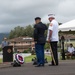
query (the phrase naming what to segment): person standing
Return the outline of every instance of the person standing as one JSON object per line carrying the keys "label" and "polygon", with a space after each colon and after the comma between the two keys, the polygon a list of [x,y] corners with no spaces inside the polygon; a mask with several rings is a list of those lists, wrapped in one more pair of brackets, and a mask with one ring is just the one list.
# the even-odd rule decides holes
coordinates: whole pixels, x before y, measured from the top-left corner
{"label": "person standing", "polygon": [[41,18],[40,17],[36,17],[35,19],[35,23],[36,23],[34,26],[34,37],[35,45],[35,49],[37,60],[37,66],[36,67],[44,66],[44,47],[46,40],[46,38],[44,34],[45,32],[46,29],[47,31],[47,26],[41,22]]}
{"label": "person standing", "polygon": [[[48,44],[49,42],[52,50],[52,51],[54,59],[53,58],[51,64],[48,65],[51,66],[58,65],[58,58],[57,49],[58,37],[58,23],[55,19],[55,15],[54,14],[50,14],[49,13],[48,18],[50,22],[48,30],[47,38]],[[55,61],[55,62],[54,63],[54,61]]]}
{"label": "person standing", "polygon": [[2,42],[2,49],[6,46],[10,45],[9,44],[7,41],[7,38],[5,36]]}

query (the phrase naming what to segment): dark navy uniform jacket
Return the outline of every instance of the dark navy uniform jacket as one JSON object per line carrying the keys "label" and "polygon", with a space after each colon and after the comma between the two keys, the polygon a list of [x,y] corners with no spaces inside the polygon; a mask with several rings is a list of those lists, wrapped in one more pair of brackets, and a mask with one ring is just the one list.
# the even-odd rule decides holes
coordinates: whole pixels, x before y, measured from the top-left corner
{"label": "dark navy uniform jacket", "polygon": [[34,41],[38,43],[42,44],[46,42],[46,38],[44,34],[45,32],[46,29],[47,31],[47,26],[41,22],[37,24],[35,24],[34,29]]}

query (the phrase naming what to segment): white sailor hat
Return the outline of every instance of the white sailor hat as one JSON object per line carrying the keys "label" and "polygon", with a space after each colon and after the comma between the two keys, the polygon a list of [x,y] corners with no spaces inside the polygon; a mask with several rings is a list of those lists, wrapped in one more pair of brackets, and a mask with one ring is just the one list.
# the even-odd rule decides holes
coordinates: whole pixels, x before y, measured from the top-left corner
{"label": "white sailor hat", "polygon": [[55,14],[48,14],[48,18],[55,18]]}

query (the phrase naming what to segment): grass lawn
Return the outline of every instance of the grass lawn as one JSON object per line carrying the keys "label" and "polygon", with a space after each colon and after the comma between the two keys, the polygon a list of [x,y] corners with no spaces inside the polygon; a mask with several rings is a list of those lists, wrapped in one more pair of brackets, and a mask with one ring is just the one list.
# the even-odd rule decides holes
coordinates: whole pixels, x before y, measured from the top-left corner
{"label": "grass lawn", "polygon": [[0,59],[0,63],[2,63],[2,59]]}
{"label": "grass lawn", "polygon": [[[34,55],[32,55],[24,58],[26,64],[27,63],[32,62],[32,58],[37,57]],[[50,56],[45,56],[46,59],[47,57],[48,63],[51,59],[51,57]]]}
{"label": "grass lawn", "polygon": [[[29,63],[32,62],[32,58],[36,57],[36,55],[32,55],[24,58],[25,63]],[[45,59],[46,57],[49,62],[51,59],[51,57],[49,56],[45,56]],[[2,59],[0,59],[0,63],[2,63]]]}

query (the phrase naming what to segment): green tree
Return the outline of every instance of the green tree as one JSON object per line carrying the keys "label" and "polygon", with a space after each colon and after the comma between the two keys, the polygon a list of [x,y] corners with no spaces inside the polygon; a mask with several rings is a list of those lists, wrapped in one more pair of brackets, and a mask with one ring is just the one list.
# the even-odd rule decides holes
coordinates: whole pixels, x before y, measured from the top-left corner
{"label": "green tree", "polygon": [[2,48],[0,48],[0,53],[2,50]]}
{"label": "green tree", "polygon": [[[47,36],[47,34],[48,30],[45,31],[45,36]],[[49,23],[46,24],[48,28],[49,24]]]}
{"label": "green tree", "polygon": [[31,25],[27,25],[29,26],[23,27],[18,26],[16,27],[12,30],[11,31],[9,35],[9,39],[22,36],[27,36],[32,37],[33,35],[33,30],[34,30],[32,26]]}
{"label": "green tree", "polygon": [[[33,32],[34,30],[33,25],[29,25],[25,27],[16,26],[18,27],[16,27],[12,30],[11,31],[9,35],[9,39],[10,39],[22,36],[26,36],[33,37]],[[45,36],[47,36],[47,31],[46,29]],[[46,25],[49,26],[49,24]]]}
{"label": "green tree", "polygon": [[26,36],[33,37],[33,30],[34,30],[32,26],[31,25],[27,25],[29,26],[26,26],[25,30],[25,34]]}
{"label": "green tree", "polygon": [[9,35],[10,40],[12,38],[18,37],[23,35],[24,28],[19,26],[16,27],[12,30],[11,31]]}

